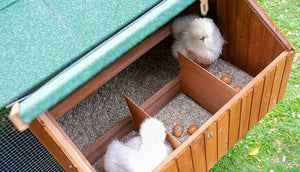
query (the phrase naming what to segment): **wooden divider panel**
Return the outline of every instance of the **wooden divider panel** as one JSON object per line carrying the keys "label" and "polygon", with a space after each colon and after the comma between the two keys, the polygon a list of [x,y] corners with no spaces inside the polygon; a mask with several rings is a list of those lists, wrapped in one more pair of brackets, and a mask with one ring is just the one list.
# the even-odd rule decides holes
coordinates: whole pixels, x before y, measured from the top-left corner
{"label": "wooden divider panel", "polygon": [[236,93],[236,91],[225,83],[221,81],[213,75],[197,64],[190,59],[179,53],[179,63],[181,74],[181,83],[183,91],[186,94],[203,107],[211,113],[213,114],[216,112],[233,97]]}
{"label": "wooden divider panel", "polygon": [[254,85],[253,90],[253,94],[251,110],[250,116],[249,127],[249,131],[258,121],[260,111],[260,107],[261,103],[263,89],[264,83],[264,78],[262,78]]}
{"label": "wooden divider panel", "polygon": [[175,160],[172,161],[161,170],[161,172],[178,172],[178,169],[177,164]]}
{"label": "wooden divider panel", "polygon": [[245,95],[242,98],[241,115],[240,124],[239,139],[240,139],[247,133],[249,128],[249,124],[251,108],[252,103],[253,89],[249,89]]}
{"label": "wooden divider panel", "polygon": [[268,110],[269,111],[274,108],[277,103],[277,100],[279,92],[281,82],[283,74],[286,58],[286,57],[284,58],[280,61],[276,67],[276,70],[274,78],[273,86],[270,99]]}
{"label": "wooden divider panel", "polygon": [[193,163],[191,151],[189,147],[186,148],[182,151],[181,151],[176,159],[177,161],[178,168],[180,172],[191,172],[195,171],[193,169]]}
{"label": "wooden divider panel", "polygon": [[229,122],[229,111],[225,111],[227,112],[223,113],[217,121],[218,139],[218,160],[219,160],[225,155],[228,150],[228,140]]}
{"label": "wooden divider panel", "polygon": [[141,123],[146,119],[152,117],[146,113],[148,112],[146,112],[141,108],[137,105],[130,99],[125,95],[124,96],[124,97],[129,108],[131,115],[132,116],[136,131],[137,130],[141,129],[140,128]]}
{"label": "wooden divider panel", "polygon": [[274,66],[267,74],[266,73],[265,79],[263,92],[262,97],[260,110],[259,117],[259,121],[268,111],[268,107],[271,94],[273,82],[274,82],[275,68]]}
{"label": "wooden divider panel", "polygon": [[205,172],[206,170],[206,162],[205,147],[203,135],[202,133],[198,138],[197,137],[193,143],[192,143],[191,147],[192,155],[194,170],[196,172]]}
{"label": "wooden divider panel", "polygon": [[217,136],[218,138],[217,130],[217,126],[216,122],[212,124],[208,127],[208,129],[204,131],[204,134],[206,158],[207,170],[208,170],[213,167],[216,162],[218,161],[217,148]]}
{"label": "wooden divider panel", "polygon": [[232,148],[237,142],[239,139],[239,126],[240,122],[241,104],[241,100],[239,99],[234,103],[230,109],[229,122],[229,145],[228,150]]}
{"label": "wooden divider panel", "polygon": [[290,72],[294,56],[295,52],[296,51],[293,51],[288,54],[285,66],[283,75],[282,79],[279,93],[277,103],[283,99],[287,85]]}
{"label": "wooden divider panel", "polygon": [[244,0],[238,0],[237,18],[236,31],[236,48],[235,57],[234,55],[231,59],[231,63],[235,65],[244,70],[246,69],[247,63],[248,46],[246,46],[249,41],[248,34],[249,36],[249,29],[250,13],[250,9],[246,3],[245,4]]}

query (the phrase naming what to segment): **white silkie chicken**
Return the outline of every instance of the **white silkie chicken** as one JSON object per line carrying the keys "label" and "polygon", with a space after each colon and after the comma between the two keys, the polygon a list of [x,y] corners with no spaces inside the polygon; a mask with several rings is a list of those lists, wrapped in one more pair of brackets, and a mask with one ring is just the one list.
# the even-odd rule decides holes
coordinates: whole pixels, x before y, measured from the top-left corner
{"label": "white silkie chicken", "polygon": [[191,15],[182,17],[175,20],[172,25],[172,31],[173,35],[176,40],[174,42],[172,46],[172,52],[174,56],[178,58],[177,52],[179,52],[195,61],[197,63],[203,66],[208,66],[218,59],[218,58],[222,52],[222,47],[224,43],[224,40],[219,30],[215,24],[212,19],[206,18],[201,18],[196,15]]}
{"label": "white silkie chicken", "polygon": [[172,148],[166,141],[166,137],[165,128],[163,123],[153,118],[149,118],[144,121],[141,125],[140,130],[140,136],[135,137],[131,139],[127,142],[123,143],[117,140],[113,141],[109,146],[104,158],[104,167],[106,171],[111,172],[150,172],[154,169],[172,152]]}

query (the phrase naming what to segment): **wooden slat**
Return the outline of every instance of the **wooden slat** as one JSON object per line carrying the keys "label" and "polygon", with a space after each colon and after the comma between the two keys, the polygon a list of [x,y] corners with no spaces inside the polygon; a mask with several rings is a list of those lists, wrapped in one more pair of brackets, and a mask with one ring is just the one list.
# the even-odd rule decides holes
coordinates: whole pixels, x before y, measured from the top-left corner
{"label": "wooden slat", "polygon": [[[227,29],[228,29],[227,25],[228,17],[228,1],[220,0],[218,0],[217,3],[217,24],[225,41],[228,41],[228,33]],[[229,60],[228,53],[228,45],[227,43],[223,45],[222,54],[222,58],[227,61]]]}
{"label": "wooden slat", "polygon": [[193,172],[193,166],[192,155],[190,150],[191,149],[187,147],[186,149],[185,147],[185,149],[181,151],[176,159],[179,171],[182,172]]}
{"label": "wooden slat", "polygon": [[250,18],[249,35],[249,40],[248,44],[244,44],[249,46],[248,47],[247,69],[246,71],[250,74],[254,76],[256,76],[261,70],[257,64],[259,64],[261,60],[261,55],[260,57],[262,45],[261,47],[263,31],[264,26],[259,19],[255,13],[251,12]]}
{"label": "wooden slat", "polygon": [[261,60],[257,65],[259,66],[259,70],[261,70],[267,66],[270,62],[275,58],[277,57],[273,55],[273,51],[274,47],[276,47],[277,42],[276,40],[271,33],[267,28],[264,28],[264,33],[262,38],[261,51]]}
{"label": "wooden slat", "polygon": [[247,63],[248,46],[246,46],[249,40],[248,39],[249,31],[250,11],[250,9],[244,1],[245,0],[238,0],[237,18],[236,31],[236,49],[235,56],[232,57],[230,61],[233,64],[244,70],[246,69]]}
{"label": "wooden slat", "polygon": [[260,109],[261,102],[263,89],[264,82],[264,78],[263,78],[258,81],[257,82],[253,87],[253,94],[251,110],[250,116],[249,127],[249,131],[258,121]]}
{"label": "wooden slat", "polygon": [[274,67],[266,74],[265,79],[263,92],[262,97],[260,110],[259,117],[259,121],[268,111],[268,107],[271,94],[274,79],[275,71],[275,67]]}
{"label": "wooden slat", "polygon": [[74,165],[74,167],[78,169],[78,171],[84,171],[88,172],[91,171],[95,171],[95,170],[88,161],[83,155],[80,151],[65,132],[59,125],[55,120],[53,116],[48,112],[44,112],[46,113],[41,114],[38,119],[39,120],[44,124],[43,128],[61,149],[68,158]]}
{"label": "wooden slat", "polygon": [[67,97],[52,108],[48,111],[57,119],[61,117],[73,107],[80,102],[97,89],[108,81],[113,77],[124,69],[157,44],[168,36],[171,32],[170,24],[167,24],[153,34],[128,52],[108,67],[95,76],[90,80]]}
{"label": "wooden slat", "polygon": [[282,79],[279,93],[277,102],[281,101],[283,99],[287,85],[289,76],[290,74],[291,67],[293,62],[294,54],[295,56],[295,51],[293,51],[289,53],[287,57],[285,66],[283,75]]}
{"label": "wooden slat", "polygon": [[197,137],[193,143],[192,143],[191,147],[192,155],[194,170],[196,172],[205,172],[206,170],[206,163],[205,148],[204,139],[202,133],[198,138]]}
{"label": "wooden slat", "polygon": [[219,160],[225,155],[228,150],[228,140],[229,122],[229,112],[227,111],[223,113],[217,121],[218,139],[218,160]]}
{"label": "wooden slat", "polygon": [[240,139],[247,133],[249,128],[249,124],[251,108],[252,103],[253,89],[249,89],[247,93],[242,97],[241,114],[240,124],[239,139]]}
{"label": "wooden slat", "polygon": [[175,160],[172,161],[161,170],[161,172],[178,172],[177,164]]}
{"label": "wooden slat", "polygon": [[213,114],[216,112],[236,94],[236,91],[227,84],[221,81],[213,75],[199,65],[194,62],[190,59],[186,57],[179,53],[179,63],[181,74],[181,83],[183,92],[193,99],[195,101],[202,106],[211,113]]}
{"label": "wooden slat", "polygon": [[171,134],[167,131],[166,132],[167,136],[166,134],[166,139],[167,139],[174,149],[175,149],[180,146],[180,142]]}
{"label": "wooden slat", "polygon": [[79,170],[75,168],[74,165],[68,158],[61,149],[56,143],[48,134],[43,128],[43,125],[36,119],[33,121],[32,121],[29,127],[29,128],[31,131],[39,140],[46,148],[52,155],[59,164],[67,171],[77,171]]}
{"label": "wooden slat", "polygon": [[216,162],[218,161],[217,148],[217,136],[218,138],[217,129],[217,125],[218,124],[214,123],[205,131],[204,132],[205,148],[206,156],[206,160],[207,170],[208,170],[213,167]]}
{"label": "wooden slat", "polygon": [[229,126],[229,145],[228,149],[230,149],[236,144],[239,139],[239,126],[240,122],[241,104],[241,100],[239,99],[231,106],[230,110],[229,121],[230,119]]}
{"label": "wooden slat", "polygon": [[235,57],[236,45],[236,33],[237,15],[237,0],[232,0],[228,1],[228,19],[227,23],[228,29],[228,56],[230,59]]}
{"label": "wooden slat", "polygon": [[279,92],[281,82],[283,74],[286,58],[283,58],[276,67],[276,70],[274,78],[273,86],[270,99],[268,110],[269,111],[274,108],[277,103],[277,100]]}

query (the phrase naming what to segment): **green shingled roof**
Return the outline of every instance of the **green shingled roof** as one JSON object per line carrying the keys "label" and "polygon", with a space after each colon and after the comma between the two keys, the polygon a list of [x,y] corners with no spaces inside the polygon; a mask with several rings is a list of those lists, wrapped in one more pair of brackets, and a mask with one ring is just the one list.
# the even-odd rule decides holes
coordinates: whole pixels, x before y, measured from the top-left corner
{"label": "green shingled roof", "polygon": [[[153,0],[149,1],[139,0],[110,1],[96,0],[91,0],[85,1],[75,0],[67,2],[56,0],[38,0],[32,1],[26,0],[20,0],[7,6],[1,4],[0,13],[0,19],[1,23],[0,30],[0,108],[19,97],[43,81],[56,72],[60,71],[59,75],[29,96],[29,97],[20,103],[20,113],[19,115],[23,122],[29,123],[40,114],[53,106],[75,90],[140,42],[165,24],[190,5],[197,0]],[[69,67],[61,71],[65,67],[72,62],[79,57],[81,58]]]}

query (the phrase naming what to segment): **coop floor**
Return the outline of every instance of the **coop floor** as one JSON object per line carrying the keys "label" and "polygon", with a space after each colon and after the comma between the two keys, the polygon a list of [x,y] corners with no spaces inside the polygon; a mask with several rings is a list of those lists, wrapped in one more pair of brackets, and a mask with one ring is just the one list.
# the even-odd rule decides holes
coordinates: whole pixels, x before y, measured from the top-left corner
{"label": "coop floor", "polygon": [[[129,111],[123,97],[124,94],[128,95],[133,101],[140,105],[154,94],[165,85],[179,74],[178,60],[172,57],[170,48],[173,40],[169,37],[163,41],[152,49],[131,65],[88,97],[58,120],[58,122],[70,137],[77,147],[82,151],[104,134],[112,128],[129,114]],[[238,85],[245,86],[252,78],[251,76],[241,71],[223,60],[219,59],[215,64],[211,65],[208,69],[209,71],[218,77],[226,74],[232,77],[232,86]],[[176,121],[177,117],[170,114],[169,119],[172,121]],[[199,108],[195,106],[194,109]]]}

